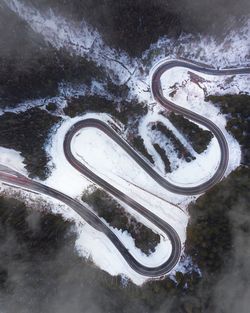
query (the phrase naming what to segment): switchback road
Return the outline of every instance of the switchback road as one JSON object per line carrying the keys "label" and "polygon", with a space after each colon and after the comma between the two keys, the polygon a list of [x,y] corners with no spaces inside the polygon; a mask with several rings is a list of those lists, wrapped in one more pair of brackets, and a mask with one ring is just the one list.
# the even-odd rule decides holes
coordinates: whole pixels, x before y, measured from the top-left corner
{"label": "switchback road", "polygon": [[222,179],[228,164],[229,152],[226,140],[220,129],[213,123],[209,120],[199,115],[173,103],[163,96],[160,79],[163,73],[172,68],[177,67],[181,67],[207,74],[216,75],[250,74],[250,68],[228,69],[218,70],[194,63],[181,60],[174,60],[164,62],[155,69],[152,76],[152,82],[151,87],[153,98],[165,108],[174,112],[180,114],[193,121],[203,125],[209,129],[216,137],[219,143],[221,151],[221,159],[217,170],[209,180],[197,186],[191,187],[183,187],[177,186],[169,182],[159,174],[138,154],[110,127],[105,123],[96,119],[86,119],[76,123],[68,131],[64,139],[64,152],[68,161],[73,167],[111,194],[131,207],[153,223],[162,230],[171,242],[172,250],[169,258],[159,266],[155,267],[149,267],[144,265],[137,261],[116,236],[97,216],[81,203],[54,189],[32,180],[4,166],[0,166],[0,180],[11,185],[41,193],[61,201],[72,208],[75,211],[89,224],[106,235],[112,242],[117,249],[133,270],[142,275],[149,277],[159,277],[171,271],[178,262],[181,254],[181,243],[178,235],[172,226],[132,199],[94,173],[86,166],[75,158],[71,149],[71,142],[75,135],[82,129],[88,127],[96,128],[102,131],[124,149],[156,182],[166,189],[174,193],[189,195],[199,194],[204,192],[220,181]]}

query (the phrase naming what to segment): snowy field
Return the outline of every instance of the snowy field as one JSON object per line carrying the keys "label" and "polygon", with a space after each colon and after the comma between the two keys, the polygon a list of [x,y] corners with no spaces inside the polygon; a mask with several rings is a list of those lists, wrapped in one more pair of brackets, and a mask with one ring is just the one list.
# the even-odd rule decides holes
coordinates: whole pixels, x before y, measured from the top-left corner
{"label": "snowy field", "polygon": [[[236,140],[225,130],[226,122],[226,118],[214,104],[209,101],[205,101],[205,96],[210,95],[239,94],[239,92],[248,93],[250,92],[250,75],[235,75],[219,76],[207,75],[193,71],[191,72],[197,75],[199,81],[194,82],[188,70],[183,68],[176,68],[176,72],[172,69],[164,73],[161,79],[161,83],[163,91],[164,97],[175,103],[201,115],[212,121],[221,129],[229,144],[229,162],[226,176],[240,164],[241,156],[241,152],[240,147]],[[214,137],[207,150],[197,157],[202,161],[197,163],[198,167],[195,172],[201,171],[204,175],[207,168],[211,174],[219,160],[217,158],[220,154],[218,144]],[[186,170],[185,166],[172,175],[173,180],[177,181]],[[172,98],[170,95],[173,90],[177,91]],[[189,166],[190,168],[191,163],[187,163],[187,171]],[[178,83],[174,89],[172,87],[176,84],[177,81]],[[201,125],[198,125],[202,128],[205,128]]]}
{"label": "snowy field", "polygon": [[[112,77],[118,76],[120,82],[126,82],[130,90],[130,98],[148,102],[149,113],[140,121],[139,132],[143,139],[148,152],[152,154],[155,162],[154,169],[167,179],[180,186],[192,186],[208,180],[216,170],[220,157],[219,147],[215,137],[210,143],[207,150],[199,155],[194,152],[190,144],[170,122],[167,118],[159,114],[162,108],[153,101],[150,92],[150,68],[161,59],[183,57],[222,67],[240,65],[245,65],[249,47],[246,38],[249,32],[249,23],[239,31],[230,33],[221,44],[217,44],[210,38],[195,39],[184,34],[174,46],[169,38],[161,38],[144,53],[143,60],[147,59],[149,54],[157,48],[158,54],[143,66],[141,60],[129,58],[125,53],[119,53],[105,45],[100,35],[85,23],[78,24],[59,16],[55,16],[53,12],[41,13],[37,9],[26,6],[17,0],[6,0],[6,4],[28,22],[32,29],[43,36],[51,44],[58,49],[63,47],[76,54],[92,59],[98,64],[103,65]],[[72,142],[72,150],[74,155],[94,172],[166,221],[176,229],[184,246],[186,226],[188,222],[187,205],[197,198],[173,194],[165,190],[154,182],[125,152],[103,133],[92,128],[88,128],[79,132]],[[225,77],[215,77],[196,73],[204,79],[199,84],[193,83],[187,70],[174,68],[163,75],[161,82],[165,98],[170,97],[171,87],[176,84],[176,93],[171,100],[212,120],[221,128],[229,144],[230,158],[226,176],[240,164],[241,151],[238,142],[225,131],[226,119],[213,104],[204,101],[205,94],[222,94],[243,91],[249,93],[249,77],[238,75],[228,82]],[[67,104],[67,97],[83,95],[87,92],[84,86],[73,86],[60,84],[57,97],[50,99],[39,99],[21,104],[18,108],[10,111],[24,111],[33,106],[44,107],[51,100],[61,105],[57,113],[64,118],[60,126],[54,129],[46,149],[51,158],[52,174],[44,183],[80,200],[82,192],[93,183],[85,178],[68,163],[63,152],[63,139],[66,133],[73,124],[81,119],[91,117],[98,118],[108,123],[115,123],[110,116],[103,114],[89,114],[74,118],[65,117],[62,110]],[[98,266],[112,275],[123,274],[139,285],[148,280],[133,271],[106,237],[83,221],[79,216],[67,207],[46,197],[39,198],[50,202],[53,211],[62,214],[65,218],[74,220],[79,234],[76,247],[80,255],[90,259]],[[170,147],[167,154],[176,169],[170,174],[164,174],[164,164],[152,146],[153,139],[161,142],[165,138],[154,138],[148,124],[160,121],[170,129],[180,141],[197,159],[189,163],[177,159],[175,151]],[[162,235],[161,240],[154,253],[147,257],[136,248],[133,240],[129,234],[113,229],[122,242],[141,263],[152,266],[158,265],[168,258],[171,248],[169,241],[155,226],[124,204],[125,209],[138,220]],[[10,149],[0,148],[0,162],[26,174],[20,153]],[[90,94],[103,94],[102,86],[93,83]],[[185,271],[185,264],[191,261],[184,260],[177,269]],[[182,53],[177,50],[178,45],[183,47]],[[144,73],[139,72],[139,67],[143,67]],[[25,193],[27,199],[33,197]]]}

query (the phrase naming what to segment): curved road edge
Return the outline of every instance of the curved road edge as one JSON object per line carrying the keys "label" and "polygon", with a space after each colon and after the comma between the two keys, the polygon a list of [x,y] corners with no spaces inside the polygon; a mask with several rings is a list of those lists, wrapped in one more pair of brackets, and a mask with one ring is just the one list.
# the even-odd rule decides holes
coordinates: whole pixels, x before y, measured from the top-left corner
{"label": "curved road edge", "polygon": [[[0,165],[0,180],[5,183],[21,188],[27,191],[32,191],[40,193],[58,200],[70,207],[86,221],[90,225],[97,230],[105,234],[114,245],[131,268],[136,272],[144,276],[153,278],[162,276],[171,271],[176,264],[178,263],[181,251],[181,243],[178,235],[172,227],[164,221],[149,211],[143,214],[164,232],[171,242],[172,246],[170,257],[160,265],[156,267],[149,267],[144,265],[137,261],[114,233],[110,229],[107,225],[103,223],[99,217],[78,201],[64,194],[59,191],[35,181],[30,179],[15,171],[5,166]],[[138,204],[134,209],[143,210],[147,210]]]}
{"label": "curved road edge", "polygon": [[111,128],[105,123],[96,119],[85,119],[73,125],[67,133],[64,139],[64,153],[69,163],[84,175],[117,198],[127,204],[148,219],[164,232],[171,242],[172,248],[170,256],[167,260],[157,267],[148,267],[138,262],[130,253],[122,243],[110,229],[92,212],[79,202],[64,194],[54,189],[40,183],[32,180],[4,166],[0,166],[0,180],[8,184],[34,191],[54,198],[64,203],[69,206],[85,220],[89,224],[97,230],[105,234],[111,241],[132,269],[143,276],[150,277],[157,277],[165,275],[173,269],[179,261],[181,253],[181,242],[177,233],[173,227],[150,211],[114,187],[90,170],[75,158],[71,150],[71,142],[76,133],[85,127],[93,127],[97,128],[105,133],[125,150],[154,180],[166,189],[174,193],[189,195],[199,194],[206,191],[222,179],[228,164],[229,153],[226,140],[220,129],[213,123],[207,119],[197,114],[179,106],[164,98],[160,80],[163,73],[171,68],[178,66],[184,67],[192,70],[208,74],[217,75],[246,74],[250,74],[250,68],[240,69],[232,69],[218,70],[201,66],[190,62],[178,60],[166,61],[156,68],[153,74],[151,88],[154,99],[167,109],[183,115],[189,119],[204,125],[213,132],[219,143],[221,151],[221,158],[219,166],[215,174],[206,182],[194,187],[183,187],[177,186],[169,182],[160,175],[136,152]]}

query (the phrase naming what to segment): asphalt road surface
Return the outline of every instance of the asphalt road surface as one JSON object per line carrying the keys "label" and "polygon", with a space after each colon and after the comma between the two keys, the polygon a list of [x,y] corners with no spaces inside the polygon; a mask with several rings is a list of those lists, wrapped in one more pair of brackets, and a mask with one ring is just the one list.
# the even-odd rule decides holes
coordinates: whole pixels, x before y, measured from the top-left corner
{"label": "asphalt road surface", "polygon": [[164,98],[161,87],[160,79],[163,73],[168,70],[177,66],[186,68],[207,74],[218,75],[249,74],[250,68],[228,69],[219,70],[211,68],[192,62],[181,60],[174,60],[164,62],[154,70],[152,77],[151,91],[155,100],[167,109],[180,114],[193,121],[203,125],[209,129],[216,137],[219,143],[221,152],[221,158],[218,168],[212,177],[207,181],[199,185],[192,187],[183,187],[177,186],[169,182],[156,172],[147,161],[146,161],[130,147],[128,143],[124,140],[110,127],[105,123],[96,119],[86,119],[78,122],[71,127],[64,138],[64,152],[68,161],[73,167],[111,194],[131,207],[153,223],[164,232],[166,236],[170,241],[172,246],[170,257],[159,266],[155,267],[149,267],[138,262],[135,258],[108,227],[100,220],[98,216],[76,200],[54,189],[32,180],[13,170],[5,166],[0,166],[0,179],[3,183],[43,194],[59,200],[69,206],[83,218],[88,223],[97,230],[105,234],[112,242],[115,247],[133,270],[144,276],[151,277],[157,277],[162,276],[171,271],[179,261],[181,253],[181,244],[179,236],[172,226],[135,201],[123,193],[94,173],[90,169],[75,158],[71,149],[71,143],[74,136],[82,129],[88,127],[95,127],[103,132],[118,144],[160,185],[171,192],[179,194],[191,195],[203,193],[217,183],[222,179],[228,164],[229,152],[226,140],[220,129],[213,123],[209,120],[197,114],[179,106]]}

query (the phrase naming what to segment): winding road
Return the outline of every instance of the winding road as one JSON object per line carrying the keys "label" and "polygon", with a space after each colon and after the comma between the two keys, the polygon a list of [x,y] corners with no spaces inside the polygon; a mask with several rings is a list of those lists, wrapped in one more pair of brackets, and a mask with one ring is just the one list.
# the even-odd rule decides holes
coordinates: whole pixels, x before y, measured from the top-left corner
{"label": "winding road", "polygon": [[110,127],[105,123],[97,119],[85,119],[74,124],[67,133],[64,139],[64,153],[69,163],[76,169],[108,192],[128,205],[145,217],[163,231],[170,241],[172,248],[170,257],[159,266],[155,267],[149,267],[142,264],[133,256],[116,236],[93,212],[76,200],[52,188],[32,180],[13,170],[3,165],[0,165],[0,180],[6,184],[47,195],[64,203],[70,207],[76,212],[88,223],[97,230],[103,233],[109,238],[132,269],[143,276],[152,277],[157,277],[162,276],[169,272],[175,267],[179,260],[181,253],[181,242],[179,236],[172,226],[132,199],[94,173],[86,166],[74,157],[71,148],[72,140],[81,129],[88,127],[96,128],[103,132],[124,149],[155,181],[167,190],[179,194],[190,195],[201,194],[219,182],[223,177],[228,165],[229,151],[226,139],[220,129],[212,122],[204,117],[179,106],[164,98],[161,86],[161,77],[163,73],[175,67],[182,67],[202,73],[214,75],[223,75],[246,74],[250,74],[250,68],[227,69],[219,70],[188,61],[180,60],[173,60],[171,61],[165,61],[154,69],[152,76],[151,89],[154,99],[165,108],[174,112],[180,114],[193,121],[203,125],[211,131],[217,137],[221,152],[221,157],[219,165],[213,176],[207,181],[199,185],[192,187],[183,187],[177,186],[169,182],[155,171],[148,162],[143,159],[139,154]]}

